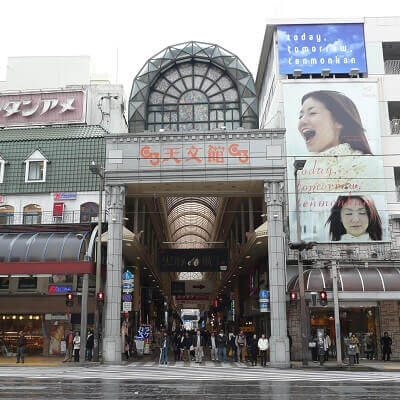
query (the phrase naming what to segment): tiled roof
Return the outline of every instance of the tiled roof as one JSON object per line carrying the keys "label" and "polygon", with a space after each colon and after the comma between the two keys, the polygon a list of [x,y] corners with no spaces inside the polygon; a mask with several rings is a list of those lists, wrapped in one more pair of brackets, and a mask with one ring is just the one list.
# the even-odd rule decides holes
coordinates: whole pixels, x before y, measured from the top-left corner
{"label": "tiled roof", "polygon": [[97,125],[92,125],[88,126],[84,125],[63,125],[61,126],[31,127],[8,128],[0,129],[0,142],[36,140],[52,139],[52,140],[72,138],[83,138],[104,137],[107,133],[103,128]]}
{"label": "tiled roof", "polygon": [[[91,160],[101,163],[105,161],[105,145],[104,136],[108,133],[99,126],[69,126],[53,127],[39,128],[24,128],[0,130],[0,154],[6,163],[3,183],[0,183],[0,194],[40,193],[90,191],[99,190],[99,178],[90,172],[89,167]],[[25,161],[34,150],[40,150],[48,160],[46,182],[42,183],[25,183]]]}

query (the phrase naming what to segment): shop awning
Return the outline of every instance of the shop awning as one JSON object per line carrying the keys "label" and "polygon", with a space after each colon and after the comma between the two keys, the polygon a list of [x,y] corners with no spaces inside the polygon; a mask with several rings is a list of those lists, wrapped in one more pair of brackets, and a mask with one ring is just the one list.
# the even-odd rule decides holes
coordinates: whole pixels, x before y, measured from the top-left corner
{"label": "shop awning", "polygon": [[[343,292],[400,292],[400,268],[394,267],[373,267],[363,268],[355,267],[351,268],[347,267],[342,267],[338,269],[338,291]],[[331,291],[333,287],[331,273],[331,269],[325,268],[314,268],[303,272],[305,291],[319,291],[324,290]],[[290,282],[288,286],[288,291],[299,291],[299,280],[297,275]]]}
{"label": "shop awning", "polygon": [[94,271],[93,263],[85,260],[89,235],[88,231],[79,232],[75,231],[73,232],[18,232],[0,233],[0,274],[41,274],[90,273]]}
{"label": "shop awning", "polygon": [[[137,235],[136,235],[128,229],[125,227],[123,227],[123,241],[131,242],[134,241],[135,237],[137,238]],[[108,241],[108,231],[104,233],[103,233],[101,237],[101,242],[103,243],[107,243]]]}

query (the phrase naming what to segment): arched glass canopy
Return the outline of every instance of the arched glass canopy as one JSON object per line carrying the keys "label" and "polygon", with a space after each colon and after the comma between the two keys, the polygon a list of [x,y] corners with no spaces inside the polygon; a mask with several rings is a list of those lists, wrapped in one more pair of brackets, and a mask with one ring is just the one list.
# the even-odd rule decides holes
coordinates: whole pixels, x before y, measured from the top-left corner
{"label": "arched glass canopy", "polygon": [[157,131],[163,129],[175,131],[200,130],[207,130],[224,126],[228,129],[234,129],[240,127],[252,129],[258,127],[258,108],[255,85],[251,74],[238,57],[219,46],[212,44],[191,41],[168,47],[148,60],[134,80],[130,94],[128,115],[130,132],[141,132],[145,130]]}

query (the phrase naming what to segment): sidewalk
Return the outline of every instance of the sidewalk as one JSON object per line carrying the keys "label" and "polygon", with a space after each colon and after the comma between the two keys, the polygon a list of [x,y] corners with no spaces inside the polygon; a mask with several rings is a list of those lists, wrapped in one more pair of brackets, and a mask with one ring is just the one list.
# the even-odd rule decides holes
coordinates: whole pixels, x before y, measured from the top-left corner
{"label": "sidewalk", "polygon": [[[63,364],[62,362],[65,356],[44,356],[36,355],[32,356],[26,355],[25,358],[25,362],[17,364],[15,356],[9,357],[0,357],[0,366],[39,366],[58,366]],[[68,365],[75,363],[64,363]]]}
{"label": "sidewalk", "polygon": [[361,359],[360,364],[350,365],[346,361],[341,367],[337,365],[337,362],[332,360],[325,362],[323,366],[316,362],[309,361],[308,366],[303,366],[301,361],[291,361],[291,367],[297,369],[304,369],[327,370],[340,370],[363,371],[390,371],[395,372],[400,371],[400,361],[397,360],[393,361],[388,361],[384,362],[380,360],[371,360]]}

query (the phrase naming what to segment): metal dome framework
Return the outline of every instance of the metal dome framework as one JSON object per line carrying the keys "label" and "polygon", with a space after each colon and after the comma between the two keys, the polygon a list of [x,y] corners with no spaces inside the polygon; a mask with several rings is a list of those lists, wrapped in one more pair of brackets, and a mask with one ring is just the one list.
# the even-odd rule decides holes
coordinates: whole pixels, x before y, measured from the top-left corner
{"label": "metal dome framework", "polygon": [[[250,72],[237,56],[223,48],[214,44],[190,41],[172,46],[166,48],[147,61],[134,80],[130,94],[128,115],[130,132],[142,132],[150,128],[154,131],[160,128],[182,131],[194,129],[205,130],[220,127],[228,121],[227,129],[234,129],[238,127],[253,129],[258,128],[258,106],[254,81]],[[206,123],[195,123],[194,119],[185,124],[185,120],[172,121],[175,117],[174,112],[169,113],[171,106],[180,106],[190,110],[190,104],[202,106],[209,105],[208,111],[209,115]],[[212,103],[224,104],[223,118],[216,113]],[[169,112],[164,114],[161,121],[157,112]],[[196,110],[191,107],[191,116],[195,115]],[[182,72],[186,65],[187,74]],[[170,78],[174,74],[175,79]],[[214,76],[220,72],[219,76]]]}

